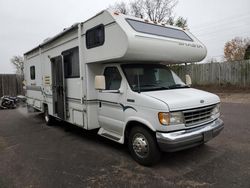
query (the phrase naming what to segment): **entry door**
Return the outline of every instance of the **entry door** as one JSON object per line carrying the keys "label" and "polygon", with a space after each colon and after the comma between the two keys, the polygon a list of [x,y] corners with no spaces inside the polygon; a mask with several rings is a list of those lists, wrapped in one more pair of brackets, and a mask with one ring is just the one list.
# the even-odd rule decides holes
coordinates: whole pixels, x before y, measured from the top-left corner
{"label": "entry door", "polygon": [[117,67],[106,67],[104,71],[104,73],[106,81],[106,89],[98,93],[99,105],[98,116],[98,120],[101,127],[108,131],[121,135],[123,134],[124,121],[125,115],[123,106],[124,102],[124,97],[126,96],[122,93],[116,92],[120,89],[124,90],[120,87],[122,87],[122,78],[120,73]]}
{"label": "entry door", "polygon": [[52,85],[53,99],[54,115],[55,115],[61,119],[65,120],[65,92],[64,73],[64,69],[62,56],[58,56],[51,59],[52,67]]}

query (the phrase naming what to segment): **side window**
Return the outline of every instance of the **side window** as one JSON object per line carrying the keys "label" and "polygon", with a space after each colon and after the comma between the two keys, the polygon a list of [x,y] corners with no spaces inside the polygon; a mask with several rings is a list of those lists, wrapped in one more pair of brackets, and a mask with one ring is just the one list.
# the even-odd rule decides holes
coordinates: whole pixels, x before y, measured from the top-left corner
{"label": "side window", "polygon": [[35,80],[35,66],[31,66],[30,69],[30,78],[31,80]]}
{"label": "side window", "polygon": [[99,25],[91,29],[89,29],[86,33],[86,45],[87,49],[89,49],[100,46],[104,44],[105,37],[104,26],[102,23],[101,25]]}
{"label": "side window", "polygon": [[78,47],[71,49],[63,52],[62,55],[63,55],[64,67],[64,72],[65,78],[79,78],[80,76],[79,59],[79,51]]}
{"label": "side window", "polygon": [[106,90],[118,90],[120,87],[122,78],[117,68],[118,67],[107,67],[104,72],[105,79],[106,85]]}

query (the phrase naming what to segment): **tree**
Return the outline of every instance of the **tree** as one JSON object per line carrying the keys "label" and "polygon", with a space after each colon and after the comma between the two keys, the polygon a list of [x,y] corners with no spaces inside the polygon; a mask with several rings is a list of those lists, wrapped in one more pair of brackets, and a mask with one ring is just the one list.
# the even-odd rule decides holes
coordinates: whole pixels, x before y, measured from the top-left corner
{"label": "tree", "polygon": [[235,38],[225,43],[224,50],[224,56],[226,60],[230,62],[231,61],[235,61],[244,60],[245,53],[247,48],[250,44],[250,39],[248,38],[235,37]]}
{"label": "tree", "polygon": [[175,17],[173,14],[173,10],[176,5],[177,5],[178,1],[179,0],[134,0],[128,4],[124,2],[118,3],[117,3],[113,6],[109,7],[112,9],[121,13],[135,16],[143,19],[147,19],[153,22],[157,22],[165,24],[173,25],[184,28],[187,28],[187,19],[186,19],[182,17],[178,17],[175,21]]}
{"label": "tree", "polygon": [[244,57],[245,60],[250,59],[250,43],[246,49]]}
{"label": "tree", "polygon": [[129,9],[126,3],[122,2],[121,3],[117,3],[113,6],[113,10],[114,9],[119,12],[123,14],[129,14]]}
{"label": "tree", "polygon": [[24,75],[24,60],[22,56],[13,56],[10,60],[11,64],[15,66],[14,67],[16,68],[16,74]]}
{"label": "tree", "polygon": [[176,26],[183,28],[187,28],[188,27],[187,23],[187,19],[185,19],[182,17],[178,17],[174,24]]}

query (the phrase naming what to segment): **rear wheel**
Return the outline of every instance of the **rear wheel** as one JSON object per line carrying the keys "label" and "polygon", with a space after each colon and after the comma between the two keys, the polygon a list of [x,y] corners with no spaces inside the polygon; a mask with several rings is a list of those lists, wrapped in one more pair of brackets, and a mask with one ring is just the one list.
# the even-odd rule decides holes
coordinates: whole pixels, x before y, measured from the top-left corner
{"label": "rear wheel", "polygon": [[53,117],[49,115],[48,107],[46,106],[44,109],[44,117],[46,124],[47,125],[51,125],[53,121]]}
{"label": "rear wheel", "polygon": [[128,146],[131,154],[134,159],[140,164],[146,166],[150,166],[154,164],[159,161],[160,157],[161,157],[161,153],[156,142],[156,140],[152,133],[148,130],[144,128],[140,127],[134,127],[130,132],[128,142]]}

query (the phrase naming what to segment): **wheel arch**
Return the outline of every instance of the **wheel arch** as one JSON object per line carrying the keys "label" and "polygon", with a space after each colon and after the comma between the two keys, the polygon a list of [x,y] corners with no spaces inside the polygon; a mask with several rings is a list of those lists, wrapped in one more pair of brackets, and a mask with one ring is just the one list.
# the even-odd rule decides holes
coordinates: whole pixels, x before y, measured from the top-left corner
{"label": "wheel arch", "polygon": [[152,133],[156,131],[154,127],[148,122],[146,120],[130,119],[131,120],[127,121],[124,131],[124,143],[127,143],[128,139],[129,133],[134,126],[138,126],[142,127],[146,129],[150,132]]}

